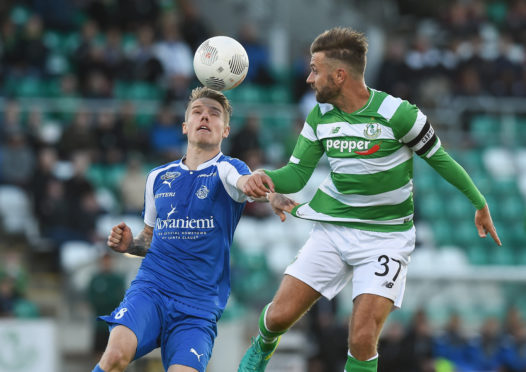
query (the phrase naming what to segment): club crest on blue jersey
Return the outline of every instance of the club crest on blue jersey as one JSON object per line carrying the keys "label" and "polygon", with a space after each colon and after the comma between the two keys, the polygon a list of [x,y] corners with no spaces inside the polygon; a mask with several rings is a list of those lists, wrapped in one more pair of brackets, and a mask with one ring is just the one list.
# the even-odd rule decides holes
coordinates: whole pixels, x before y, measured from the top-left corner
{"label": "club crest on blue jersey", "polygon": [[205,185],[202,185],[196,193],[196,196],[200,199],[204,199],[208,196],[209,190]]}

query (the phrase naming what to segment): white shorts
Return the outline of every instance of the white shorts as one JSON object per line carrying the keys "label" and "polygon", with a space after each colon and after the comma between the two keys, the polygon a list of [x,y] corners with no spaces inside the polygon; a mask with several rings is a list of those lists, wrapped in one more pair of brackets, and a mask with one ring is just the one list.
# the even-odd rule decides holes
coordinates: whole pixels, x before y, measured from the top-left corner
{"label": "white shorts", "polygon": [[322,222],[316,222],[308,240],[299,252],[295,260],[287,268],[285,273],[298,279],[310,286],[330,300],[340,292],[352,278],[352,285],[353,301],[358,295],[366,293],[374,294],[391,299],[396,307],[401,308],[405,288],[407,269],[411,254],[415,245],[415,228],[401,232],[373,232],[350,228]]}

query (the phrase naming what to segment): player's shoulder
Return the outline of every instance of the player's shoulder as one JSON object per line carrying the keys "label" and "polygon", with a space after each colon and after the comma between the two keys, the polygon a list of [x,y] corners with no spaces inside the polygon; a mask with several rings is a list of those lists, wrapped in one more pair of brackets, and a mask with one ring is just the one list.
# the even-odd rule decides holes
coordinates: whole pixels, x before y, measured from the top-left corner
{"label": "player's shoulder", "polygon": [[327,103],[320,103],[318,102],[312,109],[307,116],[306,122],[313,127],[314,127],[318,124],[324,120],[324,116],[329,115],[334,109],[334,105]]}
{"label": "player's shoulder", "polygon": [[217,161],[217,163],[228,163],[234,165],[238,164],[242,164],[247,165],[240,159],[236,158],[223,154],[222,154]]}
{"label": "player's shoulder", "polygon": [[375,105],[377,108],[377,112],[382,116],[388,121],[398,121],[400,120],[405,121],[409,115],[410,118],[418,111],[418,107],[407,100],[399,97],[394,96],[386,92],[381,91],[372,89],[371,90],[374,94],[376,103]]}
{"label": "player's shoulder", "polygon": [[227,155],[221,154],[221,155],[217,160],[217,164],[218,168],[225,167],[230,167],[230,166],[235,168],[239,171],[243,171],[248,170],[248,167],[245,162],[237,158],[231,157]]}

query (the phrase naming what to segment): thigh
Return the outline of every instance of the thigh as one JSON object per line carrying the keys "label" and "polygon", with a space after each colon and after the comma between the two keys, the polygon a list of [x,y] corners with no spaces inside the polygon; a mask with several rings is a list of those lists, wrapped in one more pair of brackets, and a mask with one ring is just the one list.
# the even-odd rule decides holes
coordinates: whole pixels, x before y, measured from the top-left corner
{"label": "thigh", "polygon": [[162,318],[162,298],[154,292],[141,289],[134,289],[128,291],[124,299],[118,307],[108,316],[101,316],[100,318],[108,323],[110,330],[110,340],[112,332],[121,325],[130,330],[136,336],[136,352],[133,359],[139,358],[160,346],[158,340],[161,332]]}
{"label": "thigh", "polygon": [[[289,275],[303,282],[314,290],[330,300],[343,289],[352,277],[352,267],[342,260],[342,257],[330,234],[330,232],[327,228],[331,226],[323,223],[315,223],[309,238],[298,254],[294,262],[287,267],[285,274]],[[294,295],[292,286],[291,290],[286,291],[286,295]]]}
{"label": "thigh", "polygon": [[[215,321],[201,318],[185,314],[178,311],[172,311],[169,320],[169,324],[165,324],[165,331],[163,332],[161,349],[163,362],[165,368],[169,368],[170,372],[177,370],[182,372],[186,370],[190,371],[194,369],[200,372],[204,372],[210,359],[215,338],[217,334],[217,330]],[[191,369],[182,368],[187,367]]]}

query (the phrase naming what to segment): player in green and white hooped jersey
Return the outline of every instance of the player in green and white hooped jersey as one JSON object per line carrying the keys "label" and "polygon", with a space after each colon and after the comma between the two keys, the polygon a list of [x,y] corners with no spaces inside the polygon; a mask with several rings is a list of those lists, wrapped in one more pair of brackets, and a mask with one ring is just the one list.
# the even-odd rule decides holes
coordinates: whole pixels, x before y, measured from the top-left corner
{"label": "player in green and white hooped jersey", "polygon": [[288,268],[272,303],[266,306],[260,317],[259,334],[241,361],[239,371],[263,371],[281,336],[322,296],[332,299],[351,279],[354,304],[349,327],[349,349],[345,372],[373,372],[377,370],[377,342],[385,320],[393,308],[401,306],[410,254],[414,248],[413,203],[412,195],[413,153],[421,157],[443,177],[465,194],[476,208],[475,222],[480,238],[488,234],[500,245],[486,202],[463,168],[448,155],[424,114],[414,105],[366,86],[364,80],[367,42],[364,35],[349,28],[334,28],[319,35],[311,45],[311,72],[306,80],[316,92],[317,104],[308,116],[289,163],[277,171],[257,171],[249,178],[243,190],[248,196],[257,197],[269,192],[292,193],[298,191],[307,183],[321,156],[326,153],[332,170],[311,201],[287,210],[295,216],[316,221],[310,237],[294,261]]}

